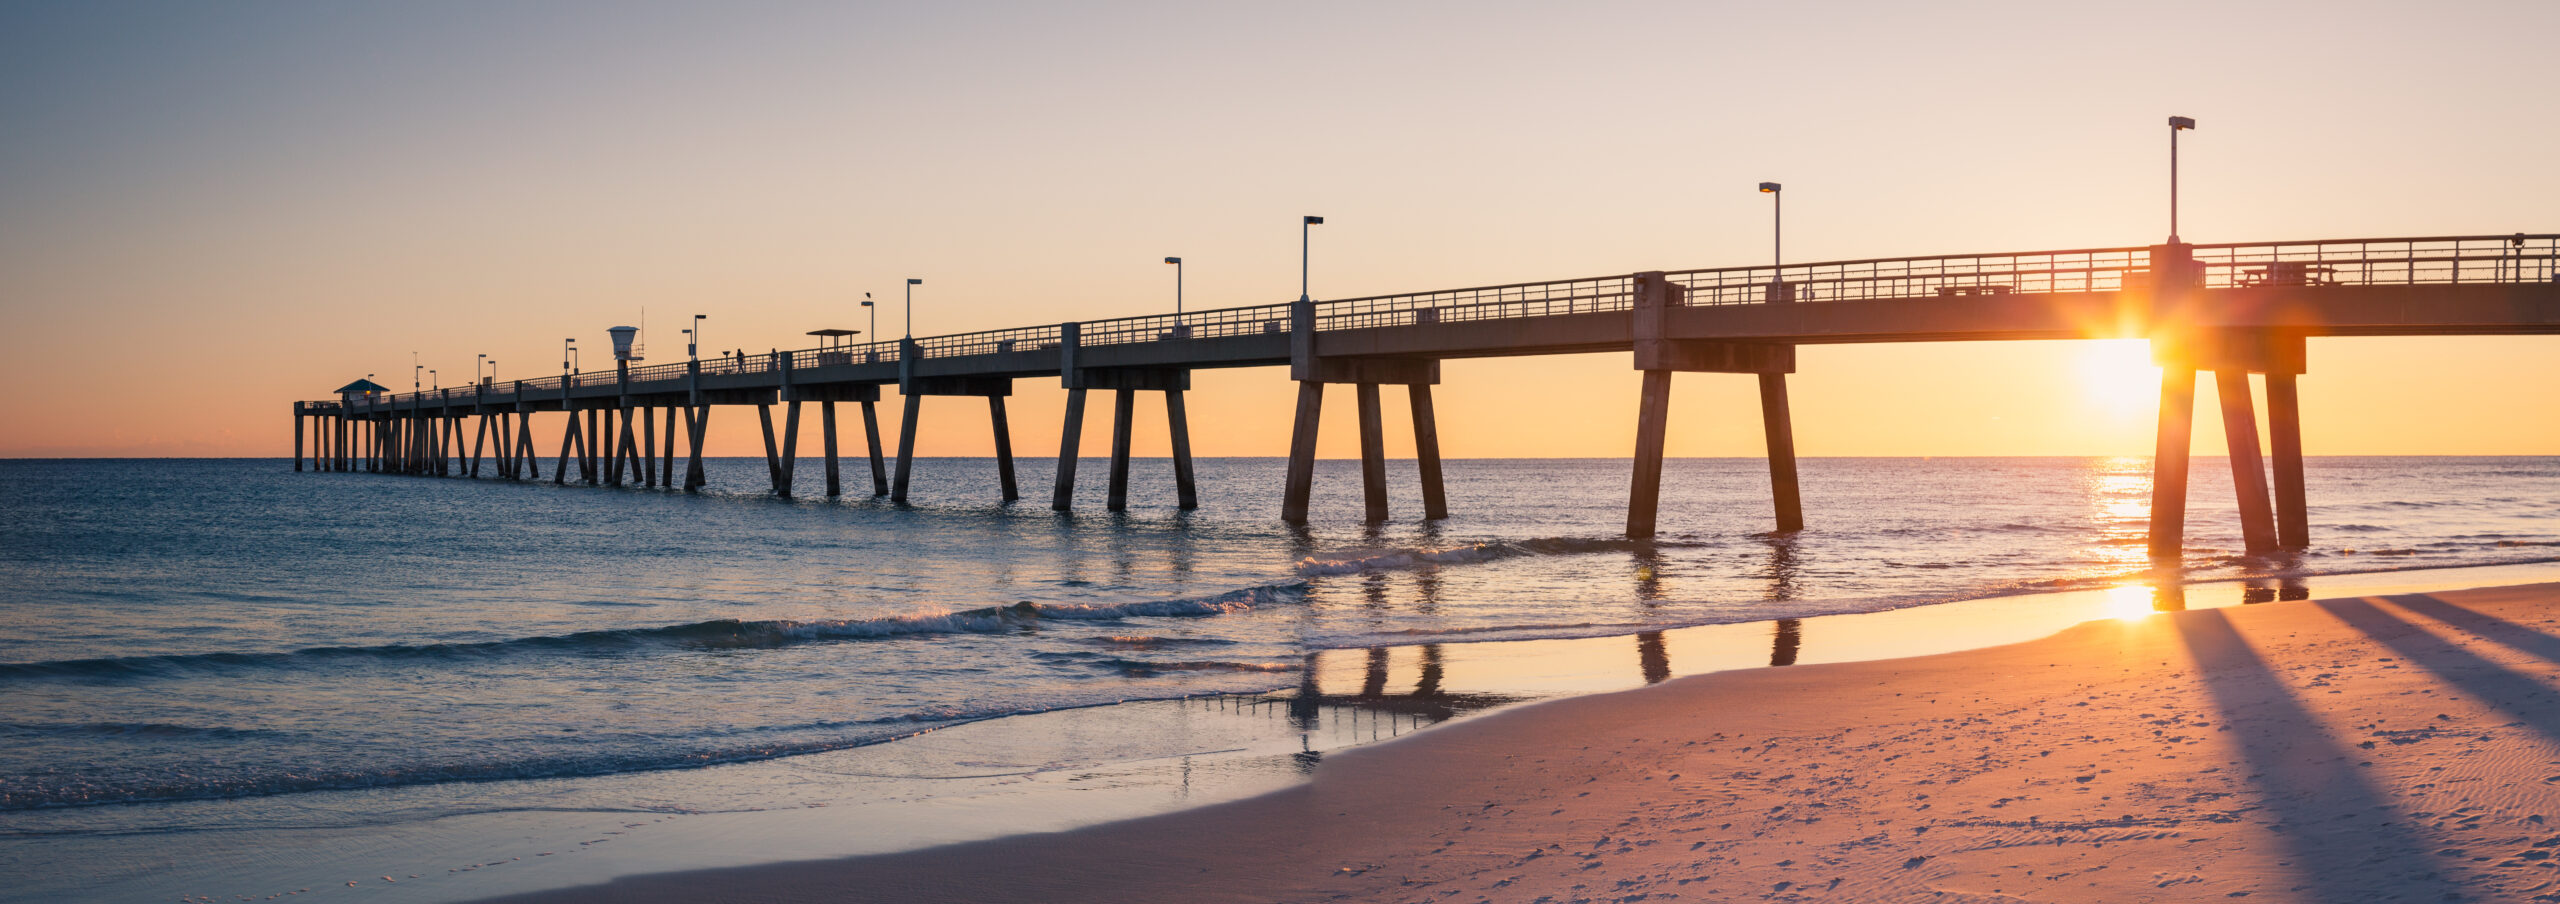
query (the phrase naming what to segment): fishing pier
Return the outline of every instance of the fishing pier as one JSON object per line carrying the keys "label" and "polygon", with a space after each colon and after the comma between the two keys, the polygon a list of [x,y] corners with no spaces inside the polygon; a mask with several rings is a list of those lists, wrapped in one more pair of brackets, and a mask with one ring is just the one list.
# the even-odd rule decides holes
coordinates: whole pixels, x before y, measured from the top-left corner
{"label": "fishing pier", "polygon": [[[1112,393],[1108,508],[1126,506],[1132,414],[1141,394],[1161,393],[1168,416],[1179,505],[1197,506],[1184,397],[1194,369],[1285,366],[1298,388],[1280,518],[1306,520],[1320,414],[1328,385],[1349,384],[1357,407],[1366,518],[1389,517],[1380,393],[1391,385],[1409,392],[1426,519],[1448,515],[1432,396],[1442,359],[1624,352],[1642,376],[1626,534],[1653,536],[1673,373],[1750,375],[1758,384],[1776,529],[1803,528],[1787,382],[1802,344],[2144,338],[2163,370],[2149,542],[2154,556],[2175,556],[2182,545],[2196,372],[2214,371],[2247,550],[2254,553],[2309,544],[2297,380],[2308,372],[2308,338],[2560,333],[2560,234],[2517,234],[2128,247],[1841,261],[1792,265],[1661,271],[1045,325],[645,366],[400,394],[361,392],[294,404],[297,469],[538,480],[549,457],[551,482],[693,490],[704,485],[701,442],[718,408],[753,408],[762,428],[773,494],[794,494],[803,405],[816,404],[824,443],[824,493],[839,496],[838,403],[860,406],[872,495],[907,500],[920,409],[929,400],[984,399],[995,439],[996,483],[1005,502],[1019,499],[1005,403],[1018,379],[1055,380],[1068,392],[1051,506],[1071,509],[1088,392]],[[893,386],[904,409],[894,457],[883,448],[877,406]],[[2271,483],[2248,382],[2264,380]],[[556,451],[535,418],[555,413]]]}

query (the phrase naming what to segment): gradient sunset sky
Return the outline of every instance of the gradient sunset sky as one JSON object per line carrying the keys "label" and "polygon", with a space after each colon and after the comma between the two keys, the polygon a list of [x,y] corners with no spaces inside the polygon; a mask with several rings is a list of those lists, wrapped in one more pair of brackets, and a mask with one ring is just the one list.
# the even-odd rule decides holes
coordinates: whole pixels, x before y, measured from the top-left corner
{"label": "gradient sunset sky", "polygon": [[[406,391],[413,352],[455,386],[488,354],[504,379],[557,373],[562,337],[602,350],[607,326],[647,319],[653,361],[681,359],[683,319],[702,312],[714,349],[804,347],[816,327],[870,328],[854,302],[875,292],[883,333],[899,334],[901,279],[918,276],[918,335],[1171,310],[1174,254],[1187,259],[1187,307],[1257,305],[1296,297],[1300,214],[1318,214],[1312,283],[1318,298],[1765,261],[1769,253],[1768,179],[1785,183],[1791,261],[2152,244],[2166,235],[2166,115],[2201,121],[2184,139],[2183,237],[2198,242],[2560,231],[2559,2],[2460,3],[858,4],[0,2],[0,456],[287,456],[290,404],[366,375]],[[2139,343],[2032,342],[1805,348],[1793,386],[1798,449],[1807,456],[2150,454],[2154,390]],[[2302,392],[2310,453],[2560,453],[2560,338],[2314,339]],[[1438,397],[1450,457],[1627,455],[1639,381],[1624,354],[1449,362]],[[1278,368],[1198,373],[1192,403],[1198,455],[1282,455],[1292,390]],[[1671,455],[1760,455],[1756,401],[1749,377],[1683,374],[1674,392]],[[927,402],[923,455],[986,454],[984,407],[941,398]],[[1054,450],[1062,390],[1026,379],[1012,403],[1018,453]],[[1347,391],[1328,407],[1323,454],[1356,453]],[[756,453],[753,417],[715,419],[715,454]],[[1164,454],[1161,407],[1146,400],[1137,452]],[[2196,422],[2199,452],[2221,446],[2209,404]],[[1088,418],[1087,450],[1100,449],[1108,418]],[[1410,431],[1390,428],[1390,454],[1410,454]]]}

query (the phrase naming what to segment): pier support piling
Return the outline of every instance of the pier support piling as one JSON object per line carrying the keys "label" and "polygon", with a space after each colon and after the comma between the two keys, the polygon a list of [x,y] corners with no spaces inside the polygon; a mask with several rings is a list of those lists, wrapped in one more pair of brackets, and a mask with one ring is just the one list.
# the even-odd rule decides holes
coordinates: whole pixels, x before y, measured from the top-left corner
{"label": "pier support piling", "polygon": [[689,493],[707,485],[707,477],[703,463],[703,447],[712,405],[687,405],[688,440],[688,460],[685,488]]}
{"label": "pier support piling", "polygon": [[1644,370],[1643,374],[1626,534],[1630,539],[1649,539],[1655,536],[1672,372],[1667,370]]}
{"label": "pier support piling", "polygon": [[830,499],[838,497],[840,493],[838,443],[835,402],[831,399],[821,402],[821,429],[824,435],[823,448],[824,452],[825,496]]}
{"label": "pier support piling", "polygon": [[796,472],[797,443],[801,414],[802,402],[795,398],[787,404],[786,424],[780,459],[780,476],[777,495],[787,498],[793,496]]}
{"label": "pier support piling", "polygon": [[1416,439],[1416,455],[1426,520],[1447,519],[1448,514],[1434,404],[1430,384],[1409,384],[1409,402]]}
{"label": "pier support piling", "polygon": [[1081,388],[1069,388],[1067,392],[1060,439],[1060,447],[1054,478],[1052,510],[1062,512],[1071,511],[1087,394],[1088,390]]}
{"label": "pier support piling", "polygon": [[876,401],[866,400],[861,402],[869,462],[875,498],[889,495],[890,489],[884,457],[884,450],[876,412]]}
{"label": "pier support piling", "polygon": [[994,449],[998,465],[1002,500],[1007,503],[1019,500],[1019,495],[1004,396],[991,395],[986,397],[989,405],[994,441]]}
{"label": "pier support piling", "polygon": [[2307,500],[2296,376],[2288,373],[2270,373],[2265,376],[2268,404],[2269,438],[2272,455],[2278,544],[2289,549],[2308,548]]}
{"label": "pier support piling", "polygon": [[1384,447],[1379,386],[1372,382],[1355,383],[1361,458],[1361,468],[1366,520],[1372,522],[1385,521],[1389,515],[1388,497],[1385,481]]}
{"label": "pier support piling", "polygon": [[1766,455],[1770,471],[1777,532],[1794,532],[1802,530],[1804,526],[1785,373],[1763,373],[1758,375],[1765,439]]}
{"label": "pier support piling", "polygon": [[2163,366],[2153,470],[2149,554],[2155,560],[2177,561],[2183,553],[2183,534],[2193,413],[2195,370],[2173,366]]}
{"label": "pier support piling", "polygon": [[890,495],[893,503],[903,505],[907,503],[914,455],[914,445],[920,412],[921,394],[908,393],[904,395],[897,464]]}
{"label": "pier support piling", "polygon": [[1183,389],[1172,389],[1165,392],[1174,471],[1176,480],[1178,508],[1185,511],[1199,508]]}
{"label": "pier support piling", "polygon": [[1122,388],[1114,391],[1111,455],[1108,476],[1107,509],[1114,512],[1125,511],[1129,476],[1129,463],[1135,390]]}
{"label": "pier support piling", "polygon": [[771,491],[776,495],[788,495],[772,420],[770,404],[758,404],[757,411],[761,427]]}
{"label": "pier support piling", "polygon": [[578,414],[574,410],[566,412],[568,421],[565,427],[559,456],[555,466],[554,477],[554,485],[564,485],[569,471],[571,453],[579,431]]}
{"label": "pier support piling", "polygon": [[2271,551],[2278,545],[2247,370],[2216,370],[2215,378],[2246,551],[2253,554]]}
{"label": "pier support piling", "polygon": [[1313,380],[1300,380],[1289,458],[1286,470],[1282,518],[1289,523],[1304,523],[1307,519],[1317,438],[1323,395],[1323,383]]}

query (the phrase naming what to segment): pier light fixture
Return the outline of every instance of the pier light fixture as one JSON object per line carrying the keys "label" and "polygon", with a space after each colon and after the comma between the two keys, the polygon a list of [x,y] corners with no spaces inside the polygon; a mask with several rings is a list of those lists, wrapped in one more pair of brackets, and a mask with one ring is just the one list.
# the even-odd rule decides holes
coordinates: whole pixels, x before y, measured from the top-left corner
{"label": "pier light fixture", "polygon": [[423,365],[418,362],[418,352],[413,350],[413,392],[423,390]]}
{"label": "pier light fixture", "polygon": [[1758,184],[1758,191],[1772,195],[1773,203],[1773,269],[1782,267],[1783,258],[1782,249],[1782,187],[1781,183],[1764,181]]}
{"label": "pier light fixture", "polygon": [[864,292],[864,300],[860,301],[860,306],[865,309],[869,316],[869,334],[875,337],[875,342],[878,335],[876,324],[877,310],[871,292]]}
{"label": "pier light fixture", "polygon": [[912,297],[913,287],[922,284],[923,280],[916,278],[909,278],[904,281],[906,286],[905,311],[905,329],[906,337],[911,339],[913,334],[912,325]]}
{"label": "pier light fixture", "polygon": [[563,366],[564,374],[575,374],[574,364],[576,351],[574,338],[566,338],[564,342]]}
{"label": "pier light fixture", "polygon": [[688,344],[688,360],[698,359],[698,347],[702,322],[707,319],[707,315],[697,314],[693,316],[693,328],[683,331],[689,335]]}
{"label": "pier light fixture", "polygon": [[2170,116],[2167,122],[2171,131],[2170,152],[2170,232],[2168,243],[2173,245],[2181,243],[2178,226],[2178,132],[2195,129],[2197,125],[2193,118],[2181,116]]}
{"label": "pier light fixture", "polygon": [[427,371],[430,381],[430,388],[440,390],[440,380],[438,373],[434,368]]}
{"label": "pier light fixture", "polygon": [[1319,225],[1325,222],[1322,216],[1308,215],[1302,217],[1302,293],[1300,302],[1312,301],[1308,289],[1309,229],[1312,225]]}
{"label": "pier light fixture", "polygon": [[485,369],[487,362],[487,356],[484,354],[479,354],[475,363],[475,369],[474,382],[477,383],[482,379],[482,374]]}
{"label": "pier light fixture", "polygon": [[1177,295],[1176,314],[1178,319],[1182,312],[1182,258],[1175,256],[1168,256],[1163,259],[1165,264],[1176,266],[1177,280]]}

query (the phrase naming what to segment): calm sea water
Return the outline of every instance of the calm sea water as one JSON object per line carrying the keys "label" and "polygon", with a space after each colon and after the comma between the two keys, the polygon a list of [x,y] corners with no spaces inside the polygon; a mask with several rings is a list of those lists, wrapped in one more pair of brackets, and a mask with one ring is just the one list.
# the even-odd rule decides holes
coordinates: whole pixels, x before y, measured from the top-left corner
{"label": "calm sea water", "polygon": [[[990,460],[921,460],[913,508],[860,498],[777,500],[759,494],[760,460],[715,460],[707,493],[294,472],[281,461],[0,461],[0,834],[56,831],[51,815],[113,807],[141,826],[158,800],[266,807],[304,791],[676,769],[873,744],[960,721],[1110,702],[1290,687],[1310,651],[1416,642],[1621,634],[1687,625],[1860,611],[2105,583],[2143,571],[2148,459],[1808,459],[1802,469],[1809,531],[1771,537],[1765,469],[1758,459],[1669,462],[1659,543],[1624,542],[1625,461],[1451,461],[1452,519],[1423,524],[1410,461],[1391,468],[1398,521],[1361,527],[1355,462],[1321,465],[1314,527],[1294,531],[1276,521],[1279,460],[1202,460],[1202,510],[1176,512],[1167,463],[1141,460],[1129,513],[1102,512],[1098,478],[1072,517],[1046,510],[1046,464],[1022,462],[1036,500],[998,506]],[[2186,562],[2195,579],[2543,561],[2560,556],[2560,458],[2321,458],[2308,466],[2316,549],[2278,562],[2242,559],[2223,460],[2198,460]]]}

